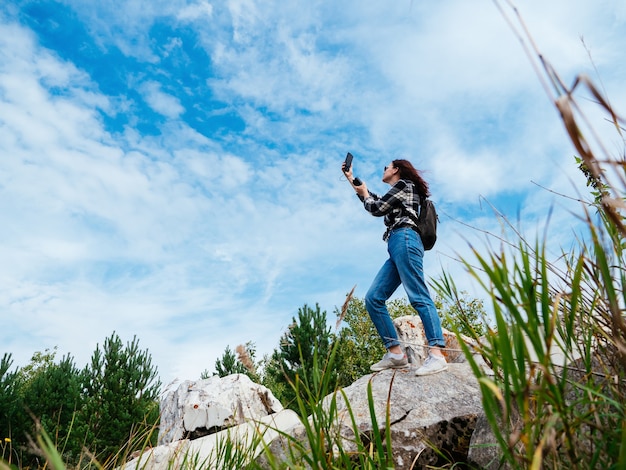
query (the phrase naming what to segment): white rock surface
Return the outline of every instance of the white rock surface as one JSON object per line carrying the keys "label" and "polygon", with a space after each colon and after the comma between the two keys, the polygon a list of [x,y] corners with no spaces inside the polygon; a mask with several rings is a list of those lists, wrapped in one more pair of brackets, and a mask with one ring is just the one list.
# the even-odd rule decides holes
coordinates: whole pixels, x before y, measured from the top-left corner
{"label": "white rock surface", "polygon": [[258,420],[283,410],[283,406],[267,388],[251,381],[249,377],[243,374],[235,374],[224,377],[215,376],[204,380],[194,381],[189,380],[172,382],[163,391],[160,404],[161,415],[158,444],[163,445],[189,438],[194,438],[220,431],[225,428],[238,425],[250,420]]}
{"label": "white rock surface", "polygon": [[229,443],[238,448],[249,449],[246,453],[246,457],[250,461],[259,455],[265,447],[281,433],[288,431],[301,422],[297,414],[291,410],[283,410],[277,413],[265,416],[257,420],[249,420],[244,423],[207,436],[192,440],[186,439],[155,447],[144,452],[138,457],[126,463],[120,470],[174,470],[183,468],[222,469],[231,462],[226,462],[220,457],[218,449]]}

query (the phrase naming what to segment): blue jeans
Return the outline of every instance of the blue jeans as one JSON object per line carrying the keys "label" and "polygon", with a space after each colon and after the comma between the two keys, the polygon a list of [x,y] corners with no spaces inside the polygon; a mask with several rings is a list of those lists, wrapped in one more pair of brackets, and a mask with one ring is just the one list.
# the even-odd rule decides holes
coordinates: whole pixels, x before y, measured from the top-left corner
{"label": "blue jeans", "polygon": [[424,279],[423,266],[424,248],[419,234],[409,227],[393,229],[388,240],[388,248],[389,258],[379,271],[365,297],[366,308],[371,319],[386,348],[400,344],[397,333],[386,306],[386,302],[402,283],[407,294],[410,303],[418,313],[422,321],[429,346],[445,346],[440,319],[434,303],[431,297]]}

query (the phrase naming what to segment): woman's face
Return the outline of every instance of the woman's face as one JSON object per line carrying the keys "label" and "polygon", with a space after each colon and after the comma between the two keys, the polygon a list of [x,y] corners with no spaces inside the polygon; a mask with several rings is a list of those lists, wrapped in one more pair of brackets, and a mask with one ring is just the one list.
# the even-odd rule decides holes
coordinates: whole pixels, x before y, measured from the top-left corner
{"label": "woman's face", "polygon": [[387,166],[385,166],[384,172],[383,174],[382,181],[386,183],[391,183],[395,182],[396,179],[399,178],[399,169],[395,167],[394,167],[393,163],[391,163]]}

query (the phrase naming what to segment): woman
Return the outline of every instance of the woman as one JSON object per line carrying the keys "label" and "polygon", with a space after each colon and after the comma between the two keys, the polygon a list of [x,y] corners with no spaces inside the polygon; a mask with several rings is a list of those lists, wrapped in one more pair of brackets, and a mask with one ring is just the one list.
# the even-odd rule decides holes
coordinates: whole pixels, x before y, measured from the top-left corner
{"label": "woman", "polygon": [[364,183],[355,184],[351,168],[344,173],[368,212],[375,216],[382,216],[387,229],[383,237],[387,242],[389,257],[378,273],[365,297],[366,309],[387,350],[382,360],[370,366],[372,371],[379,371],[390,368],[408,368],[408,360],[402,349],[392,320],[385,303],[402,283],[410,303],[418,313],[424,326],[426,338],[430,347],[428,357],[424,363],[416,372],[418,376],[434,374],[447,369],[447,364],[441,350],[445,346],[440,319],[425,282],[423,270],[424,248],[414,222],[419,212],[420,198],[429,196],[428,184],[408,160],[397,159],[384,169],[382,181],[390,185],[391,189],[382,198],[369,191]]}

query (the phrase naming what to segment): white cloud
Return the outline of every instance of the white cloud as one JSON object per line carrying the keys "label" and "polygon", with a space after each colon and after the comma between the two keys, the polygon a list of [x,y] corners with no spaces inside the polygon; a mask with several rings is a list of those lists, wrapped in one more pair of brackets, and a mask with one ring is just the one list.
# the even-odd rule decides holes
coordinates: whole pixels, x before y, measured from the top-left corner
{"label": "white cloud", "polygon": [[153,81],[147,81],[140,85],[139,89],[142,94],[145,101],[154,111],[164,116],[174,119],[179,118],[181,114],[185,111],[178,98],[175,97],[162,91],[162,87],[160,83]]}
{"label": "white cloud", "polygon": [[213,10],[213,6],[209,2],[205,1],[200,1],[200,2],[187,5],[183,6],[176,15],[179,20],[184,21],[192,21],[200,19],[204,19],[202,17],[211,18]]}

